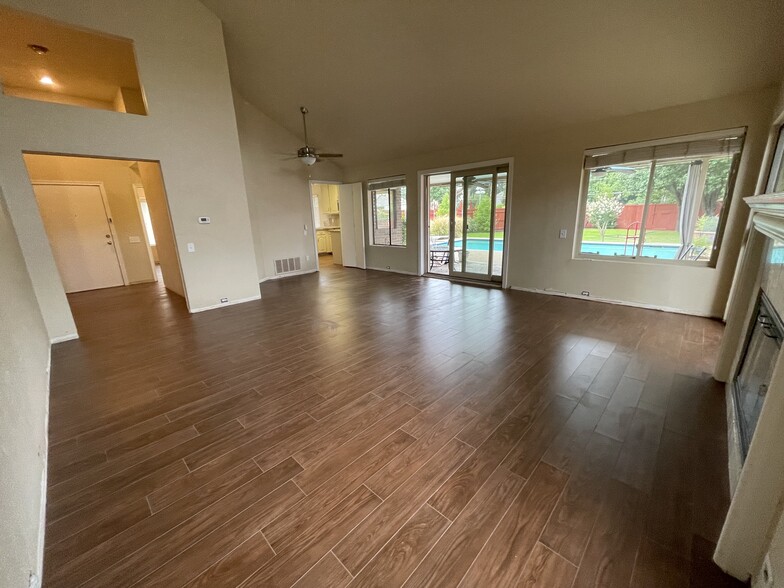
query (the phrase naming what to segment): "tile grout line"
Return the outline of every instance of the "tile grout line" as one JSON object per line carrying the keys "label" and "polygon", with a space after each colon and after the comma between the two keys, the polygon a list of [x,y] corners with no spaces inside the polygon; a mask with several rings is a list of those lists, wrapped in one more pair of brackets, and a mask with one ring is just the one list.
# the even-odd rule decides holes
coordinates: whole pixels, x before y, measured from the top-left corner
{"label": "tile grout line", "polygon": [[353,580],[356,576],[349,571],[340,559],[334,552],[334,546],[326,553],[332,554],[332,555],[349,575],[352,579]]}

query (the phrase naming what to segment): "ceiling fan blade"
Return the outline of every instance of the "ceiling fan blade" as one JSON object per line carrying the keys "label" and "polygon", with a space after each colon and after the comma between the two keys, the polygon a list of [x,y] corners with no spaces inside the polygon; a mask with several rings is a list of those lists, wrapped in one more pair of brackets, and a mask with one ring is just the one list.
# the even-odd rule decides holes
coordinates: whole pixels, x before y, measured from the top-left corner
{"label": "ceiling fan blade", "polygon": [[316,155],[320,158],[338,158],[343,157],[343,154],[333,153],[319,153]]}

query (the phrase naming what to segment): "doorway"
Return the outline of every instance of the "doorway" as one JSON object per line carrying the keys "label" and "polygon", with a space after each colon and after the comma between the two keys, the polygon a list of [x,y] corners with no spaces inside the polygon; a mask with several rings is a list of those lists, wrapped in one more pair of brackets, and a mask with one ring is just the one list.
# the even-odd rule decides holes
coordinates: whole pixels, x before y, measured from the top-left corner
{"label": "doorway", "polygon": [[427,216],[426,229],[425,274],[482,282],[503,284],[505,263],[509,169],[509,164],[483,166],[438,173],[424,174],[424,185],[427,202],[425,209]]}
{"label": "doorway", "polygon": [[167,290],[184,297],[185,293],[176,244],[170,218],[160,165],[156,162],[26,153],[24,159],[53,256],[66,294],[153,282],[161,278]]}
{"label": "doorway", "polygon": [[330,182],[309,181],[310,190],[314,243],[318,268],[335,265],[365,269],[364,228],[362,213],[362,183],[346,184]]}

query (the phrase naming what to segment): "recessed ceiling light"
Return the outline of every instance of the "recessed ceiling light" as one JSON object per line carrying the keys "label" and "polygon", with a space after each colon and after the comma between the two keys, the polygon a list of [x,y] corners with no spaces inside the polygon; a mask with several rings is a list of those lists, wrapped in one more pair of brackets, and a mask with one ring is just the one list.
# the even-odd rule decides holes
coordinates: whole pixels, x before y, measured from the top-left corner
{"label": "recessed ceiling light", "polygon": [[45,75],[40,78],[39,82],[44,85],[54,85],[54,82],[50,76]]}
{"label": "recessed ceiling light", "polygon": [[49,52],[49,50],[46,46],[35,44],[28,44],[27,47],[29,48],[37,54],[39,55],[43,55]]}

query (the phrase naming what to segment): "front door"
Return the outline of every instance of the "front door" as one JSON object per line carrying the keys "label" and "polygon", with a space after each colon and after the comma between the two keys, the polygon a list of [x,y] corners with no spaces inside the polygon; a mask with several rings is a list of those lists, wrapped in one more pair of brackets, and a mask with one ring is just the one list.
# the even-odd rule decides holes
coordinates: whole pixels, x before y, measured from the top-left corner
{"label": "front door", "polygon": [[488,281],[502,281],[505,234],[505,212],[508,172],[508,166],[495,167],[455,172],[451,173],[450,198],[450,211],[449,272],[450,276]]}
{"label": "front door", "polygon": [[113,235],[109,222],[109,216],[100,186],[75,184],[34,184],[34,190],[43,222],[66,293],[125,285]]}

